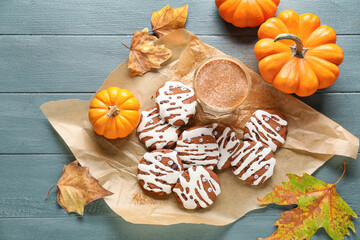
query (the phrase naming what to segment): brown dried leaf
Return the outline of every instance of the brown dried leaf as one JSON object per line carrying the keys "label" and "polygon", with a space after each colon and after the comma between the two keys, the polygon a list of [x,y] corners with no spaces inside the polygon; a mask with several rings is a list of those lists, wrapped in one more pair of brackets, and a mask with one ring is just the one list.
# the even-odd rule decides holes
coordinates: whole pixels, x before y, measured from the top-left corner
{"label": "brown dried leaf", "polygon": [[133,77],[137,75],[141,76],[153,68],[161,68],[160,64],[168,60],[171,56],[171,50],[167,48],[163,45],[157,45],[153,42],[158,39],[157,38],[148,34],[148,30],[149,29],[145,28],[140,31],[136,31],[133,36],[131,44],[129,57],[128,68],[132,70],[130,70],[130,76]]}
{"label": "brown dried leaf", "polygon": [[57,198],[58,204],[68,212],[75,212],[81,215],[83,215],[85,205],[86,205],[97,199],[114,194],[105,189],[99,184],[98,180],[91,176],[87,167],[83,167],[79,166],[77,160],[76,160],[68,165],[64,166],[61,176],[57,184],[58,190]]}
{"label": "brown dried leaf", "polygon": [[165,36],[166,35],[172,31],[177,29],[184,28],[186,22],[188,11],[188,4],[176,9],[174,8],[170,8],[169,10],[169,5],[166,6],[157,12],[153,11],[151,19],[152,24],[153,28],[153,32],[159,37]]}

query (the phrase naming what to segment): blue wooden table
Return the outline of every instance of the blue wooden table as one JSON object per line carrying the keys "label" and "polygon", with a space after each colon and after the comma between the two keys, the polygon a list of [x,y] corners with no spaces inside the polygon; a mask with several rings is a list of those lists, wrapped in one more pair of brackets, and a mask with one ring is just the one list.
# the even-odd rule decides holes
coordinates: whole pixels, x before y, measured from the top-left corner
{"label": "blue wooden table", "polygon": [[[86,206],[84,218],[74,214],[69,215],[56,204],[56,191],[52,192],[49,197],[45,196],[50,187],[58,181],[63,166],[75,159],[62,140],[52,128],[38,107],[48,101],[73,98],[88,99],[101,86],[107,75],[128,57],[128,51],[121,43],[130,44],[132,33],[150,25],[151,10],[157,10],[169,3],[176,8],[189,2],[189,15],[186,27],[203,41],[243,61],[250,67],[257,70],[257,64],[253,52],[257,29],[238,29],[224,22],[219,16],[213,0],[170,0],[166,1],[152,0],[104,0],[100,1],[92,0],[0,0],[0,239],[171,239],[254,239],[268,236],[276,229],[273,225],[284,208],[275,206],[251,212],[231,225],[221,227],[187,224],[168,226],[135,225],[127,222],[112,212],[102,199]],[[334,85],[302,100],[342,125],[356,136],[360,137],[360,64],[360,25],[360,0],[282,0],[278,11],[293,9],[300,13],[311,12],[319,16],[324,24],[332,26],[338,34],[338,43],[346,53],[340,76]],[[348,170],[344,178],[337,186],[338,192],[356,213],[360,214],[360,161],[335,156],[313,175],[326,182],[335,182],[341,174],[343,160],[348,161]],[[312,239],[330,239],[322,229]],[[354,220],[356,229],[360,231],[359,220]],[[348,239],[360,239],[352,233]]]}

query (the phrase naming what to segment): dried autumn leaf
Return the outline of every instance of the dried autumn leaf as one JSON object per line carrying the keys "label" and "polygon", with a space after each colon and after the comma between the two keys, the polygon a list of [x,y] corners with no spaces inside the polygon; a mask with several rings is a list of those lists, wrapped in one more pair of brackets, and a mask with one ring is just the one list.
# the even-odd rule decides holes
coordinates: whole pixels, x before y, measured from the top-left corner
{"label": "dried autumn leaf", "polygon": [[275,223],[279,228],[269,237],[265,239],[269,240],[282,239],[282,240],[293,239],[310,239],[316,233],[319,228],[323,227],[332,239],[344,239],[344,235],[350,235],[348,228],[355,232],[354,225],[350,217],[358,217],[349,206],[338,194],[335,189],[336,184],[341,180],[345,172],[345,162],[344,164],[344,172],[340,179],[334,184],[327,184],[307,174],[303,174],[302,178],[293,174],[288,174],[289,182],[285,182],[282,186],[277,186],[274,191],[266,195],[263,199],[259,200],[261,203],[266,204],[274,203],[280,205],[288,205],[297,204],[297,207],[281,214],[282,218]]}
{"label": "dried autumn leaf", "polygon": [[167,48],[163,45],[158,45],[153,42],[158,39],[157,38],[148,34],[148,30],[149,29],[145,28],[141,31],[136,31],[133,36],[131,44],[129,58],[128,67],[130,70],[130,76],[133,77],[137,75],[141,76],[153,68],[161,68],[160,64],[168,60],[171,56],[171,50]]}
{"label": "dried autumn leaf", "polygon": [[61,176],[57,184],[50,189],[48,195],[53,187],[57,186],[58,188],[57,200],[59,205],[67,211],[68,213],[73,212],[83,215],[85,205],[86,205],[95,200],[107,196],[114,194],[103,188],[95,178],[91,176],[87,167],[78,166],[78,161],[76,160],[68,165],[64,166]]}
{"label": "dried autumn leaf", "polygon": [[188,4],[176,9],[174,8],[169,8],[169,4],[157,12],[153,11],[151,19],[152,24],[153,28],[153,32],[159,37],[165,36],[166,35],[172,31],[177,29],[184,28],[186,22],[188,11]]}

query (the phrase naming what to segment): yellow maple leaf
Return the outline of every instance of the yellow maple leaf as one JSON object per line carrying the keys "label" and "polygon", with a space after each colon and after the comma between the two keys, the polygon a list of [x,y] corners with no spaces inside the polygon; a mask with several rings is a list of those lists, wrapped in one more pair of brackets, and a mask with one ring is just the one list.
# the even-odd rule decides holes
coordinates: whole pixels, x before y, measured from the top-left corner
{"label": "yellow maple leaf", "polygon": [[169,4],[157,12],[153,11],[151,19],[152,24],[153,28],[153,32],[159,37],[165,36],[166,35],[172,31],[180,28],[184,28],[186,21],[188,13],[188,4],[176,9],[174,8],[169,8]]}
{"label": "yellow maple leaf", "polygon": [[[171,57],[171,50],[162,45],[155,44],[154,42],[157,38],[148,34],[148,30],[149,29],[145,28],[140,31],[136,31],[133,36],[131,44],[129,58],[128,67],[130,70],[130,76],[133,77],[137,75],[141,76],[153,68],[160,68],[160,65]],[[127,47],[124,43],[123,45]]]}
{"label": "yellow maple leaf", "polygon": [[284,240],[297,239],[310,239],[316,233],[319,228],[323,227],[332,239],[339,240],[344,239],[344,235],[350,235],[349,228],[355,233],[354,225],[350,217],[358,217],[347,203],[339,196],[335,189],[336,185],[344,175],[346,162],[344,162],[344,171],[340,179],[334,184],[328,184],[317,179],[308,174],[303,174],[302,178],[293,174],[288,174],[289,182],[285,182],[282,186],[276,186],[274,191],[266,195],[260,202],[264,204],[274,203],[280,205],[290,205],[297,204],[297,207],[285,212],[281,214],[282,218],[275,223],[279,228],[270,236],[265,240],[275,240],[280,239]]}
{"label": "yellow maple leaf", "polygon": [[59,205],[67,211],[68,213],[73,212],[83,215],[84,211],[84,207],[91,202],[97,199],[114,194],[103,188],[95,178],[91,176],[87,167],[82,167],[78,165],[78,161],[76,160],[68,165],[64,166],[61,176],[57,184],[50,189],[48,195],[53,187],[57,186],[58,188],[57,200]]}

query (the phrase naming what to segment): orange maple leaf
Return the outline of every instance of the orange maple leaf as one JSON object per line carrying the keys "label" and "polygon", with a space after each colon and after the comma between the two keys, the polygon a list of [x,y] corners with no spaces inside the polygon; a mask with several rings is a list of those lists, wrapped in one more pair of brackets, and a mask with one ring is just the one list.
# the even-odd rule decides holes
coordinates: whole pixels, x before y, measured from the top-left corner
{"label": "orange maple leaf", "polygon": [[148,30],[149,29],[145,28],[140,31],[136,31],[133,36],[130,48],[123,44],[123,45],[131,50],[129,56],[128,68],[130,69],[130,76],[133,77],[137,75],[141,76],[145,73],[151,70],[151,68],[160,68],[160,65],[171,57],[171,50],[162,45],[155,44],[154,42],[157,38],[148,34]]}
{"label": "orange maple leaf", "polygon": [[57,184],[50,189],[47,195],[48,196],[52,188],[56,186],[58,187],[57,201],[60,206],[65,209],[68,213],[73,212],[83,215],[84,211],[84,206],[97,199],[114,194],[103,188],[95,178],[91,176],[87,167],[82,167],[78,165],[78,161],[76,160],[68,165],[64,166],[61,176]]}
{"label": "orange maple leaf", "polygon": [[168,34],[172,31],[182,28],[184,28],[186,22],[188,11],[188,4],[176,9],[174,8],[169,8],[169,4],[157,12],[153,11],[151,19],[152,24],[153,28],[153,31],[159,38]]}
{"label": "orange maple leaf", "polygon": [[357,216],[347,203],[339,196],[335,189],[336,185],[344,175],[346,162],[344,162],[344,171],[341,177],[335,184],[327,184],[307,174],[303,174],[302,178],[293,174],[288,174],[289,182],[285,182],[282,186],[276,186],[274,191],[266,195],[263,199],[259,200],[261,203],[266,204],[274,203],[280,205],[288,205],[297,204],[297,207],[281,214],[282,218],[275,223],[279,228],[269,237],[265,239],[269,240],[282,239],[282,240],[299,239],[310,239],[316,233],[319,228],[323,227],[332,239],[343,239],[345,235],[350,235],[349,228],[355,233],[354,225],[351,220],[351,216],[357,218]]}

